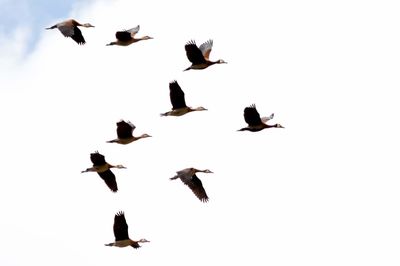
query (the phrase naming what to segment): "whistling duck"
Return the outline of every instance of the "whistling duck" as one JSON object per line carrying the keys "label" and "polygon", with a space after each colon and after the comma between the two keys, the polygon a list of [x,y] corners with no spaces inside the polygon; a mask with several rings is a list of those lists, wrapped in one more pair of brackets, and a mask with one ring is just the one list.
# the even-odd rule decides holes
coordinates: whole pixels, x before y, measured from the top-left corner
{"label": "whistling duck", "polygon": [[224,61],[225,60],[220,59],[216,61],[210,61],[209,58],[210,53],[212,49],[213,44],[213,40],[209,40],[202,44],[198,48],[194,40],[190,40],[185,46],[186,54],[188,59],[192,64],[192,65],[184,70],[185,71],[189,70],[190,69],[204,69],[214,64],[217,64],[228,63]]}
{"label": "whistling duck", "polygon": [[207,202],[209,198],[208,197],[204,188],[201,181],[196,175],[197,172],[209,173],[213,173],[213,172],[207,169],[203,170],[201,170],[194,168],[187,168],[177,172],[177,175],[171,178],[170,177],[170,181],[175,179],[180,178],[183,183],[189,187],[199,200],[203,202]]}
{"label": "whistling duck", "polygon": [[105,246],[110,246],[121,247],[119,248],[130,246],[136,249],[142,247],[138,244],[141,243],[151,242],[145,239],[141,239],[137,241],[131,240],[129,237],[128,230],[128,226],[123,212],[119,212],[115,215],[114,219],[114,223],[113,228],[115,238],[115,242],[109,243],[110,244],[105,244]]}
{"label": "whistling duck", "polygon": [[118,188],[115,176],[111,170],[109,169],[114,168],[124,169],[127,168],[121,165],[112,165],[106,162],[105,159],[104,155],[100,154],[97,150],[95,153],[90,153],[90,158],[93,164],[93,167],[87,169],[81,172],[81,173],[88,172],[97,172],[99,176],[103,179],[106,184],[113,192],[117,192]]}
{"label": "whistling duck", "polygon": [[144,36],[140,38],[135,38],[135,36],[138,32],[140,28],[140,26],[139,25],[134,28],[127,30],[121,31],[117,31],[115,35],[117,40],[118,41],[111,42],[108,44],[106,45],[108,46],[112,45],[127,46],[133,43],[143,40],[153,39],[153,38],[148,36]]}
{"label": "whistling duck", "polygon": [[112,139],[114,140],[107,141],[107,143],[111,143],[128,144],[139,139],[144,138],[151,137],[151,136],[147,134],[143,134],[137,137],[133,136],[132,134],[133,130],[137,127],[130,122],[126,122],[122,120],[116,123],[117,127],[117,139]]}
{"label": "whistling duck", "polygon": [[185,97],[184,93],[181,88],[177,82],[178,81],[173,81],[169,83],[170,96],[170,100],[172,105],[172,111],[169,111],[165,113],[162,113],[161,116],[181,116],[187,113],[194,111],[202,111],[207,110],[207,109],[203,107],[191,108],[193,107],[188,107],[185,102]]}
{"label": "whistling duck", "polygon": [[273,112],[269,117],[266,117],[260,118],[260,115],[257,110],[255,104],[253,104],[244,109],[244,117],[245,121],[248,125],[249,126],[240,129],[237,131],[243,131],[247,130],[248,131],[255,132],[260,131],[266,128],[272,128],[270,127],[280,128],[284,128],[282,125],[278,124],[271,125],[267,125],[266,122],[270,120],[274,117],[274,116]]}
{"label": "whistling duck", "polygon": [[70,19],[56,24],[48,28],[46,28],[47,30],[51,29],[58,28],[62,34],[66,37],[70,37],[76,42],[81,45],[85,44],[86,43],[81,31],[78,27],[79,26],[90,28],[88,27],[95,27],[89,23],[82,24],[73,19]]}

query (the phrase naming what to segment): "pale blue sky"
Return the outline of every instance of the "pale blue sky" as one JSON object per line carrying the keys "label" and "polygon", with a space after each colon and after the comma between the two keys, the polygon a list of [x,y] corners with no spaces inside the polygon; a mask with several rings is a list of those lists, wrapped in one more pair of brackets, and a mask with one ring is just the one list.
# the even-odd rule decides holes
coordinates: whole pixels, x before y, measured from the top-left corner
{"label": "pale blue sky", "polygon": [[74,3],[83,1],[57,0],[52,1],[40,0],[0,0],[0,35],[11,36],[16,27],[29,27],[30,33],[26,47],[28,47],[27,52],[31,51],[34,49],[40,33],[44,28],[49,26],[48,24],[58,18],[62,18],[68,15]]}

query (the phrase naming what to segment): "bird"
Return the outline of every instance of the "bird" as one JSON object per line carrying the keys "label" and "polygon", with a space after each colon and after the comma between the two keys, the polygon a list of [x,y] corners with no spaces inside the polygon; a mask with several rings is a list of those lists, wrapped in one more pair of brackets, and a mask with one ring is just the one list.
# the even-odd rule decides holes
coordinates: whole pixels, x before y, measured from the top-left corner
{"label": "bird", "polygon": [[279,124],[269,125],[265,123],[270,120],[274,117],[274,116],[273,112],[269,117],[266,117],[260,118],[260,115],[257,110],[255,104],[252,104],[244,109],[244,117],[245,121],[248,125],[249,126],[240,129],[237,131],[246,131],[257,132],[267,128],[275,127],[276,128],[285,128],[281,125]]}
{"label": "bird", "polygon": [[196,175],[196,173],[200,172],[207,173],[214,173],[208,169],[202,170],[201,170],[194,168],[187,168],[176,172],[177,174],[173,177],[169,179],[172,180],[176,180],[174,179],[180,178],[183,183],[188,186],[200,201],[204,202],[208,202],[209,199],[203,186],[201,181]]}
{"label": "bird", "polygon": [[190,40],[190,41],[186,43],[185,47],[186,53],[188,60],[193,64],[184,70],[185,71],[192,69],[198,69],[196,70],[204,69],[212,65],[217,64],[219,64],[228,63],[221,59],[220,59],[216,61],[210,61],[209,58],[210,53],[212,49],[213,44],[213,40],[210,39],[202,44],[198,48],[194,40]]}
{"label": "bird", "polygon": [[188,107],[185,102],[185,96],[180,86],[176,80],[175,80],[169,83],[170,96],[170,100],[172,105],[172,110],[161,114],[161,116],[181,116],[187,113],[194,111],[202,111],[207,110],[206,108],[202,107],[201,106],[196,108]]}
{"label": "bird", "polygon": [[125,169],[126,167],[122,165],[112,165],[106,162],[105,159],[104,155],[100,154],[98,151],[94,151],[96,152],[90,154],[90,158],[94,166],[85,170],[81,171],[81,173],[90,172],[97,172],[99,176],[103,179],[106,184],[111,190],[113,192],[117,192],[118,188],[115,176],[113,172],[109,169],[114,168]]}
{"label": "bird", "polygon": [[74,41],[80,45],[82,45],[86,43],[81,31],[78,27],[78,26],[87,27],[85,28],[94,27],[94,26],[89,23],[86,23],[82,24],[73,19],[69,19],[62,22],[56,24],[50,27],[46,28],[46,30],[57,28],[59,29],[62,34],[66,37],[71,37]]}
{"label": "bird", "polygon": [[115,35],[117,40],[113,42],[106,44],[107,46],[116,45],[123,46],[127,46],[133,43],[143,40],[153,39],[152,37],[148,36],[144,36],[139,38],[135,38],[135,36],[138,32],[140,28],[140,25],[139,25],[134,28],[128,29],[130,30],[117,31]]}
{"label": "bird", "polygon": [[124,120],[120,120],[120,121],[116,123],[117,127],[117,139],[115,139],[107,141],[107,143],[116,143],[125,145],[142,138],[152,137],[151,136],[147,134],[143,134],[137,137],[133,136],[132,133],[133,131],[136,127],[130,121],[126,122]]}
{"label": "bird", "polygon": [[130,246],[136,249],[142,247],[138,244],[141,243],[151,242],[143,238],[137,241],[131,240],[129,237],[128,230],[128,226],[125,217],[124,212],[120,211],[115,214],[114,221],[113,229],[115,238],[115,242],[109,243],[110,244],[105,244],[105,246],[110,246],[121,247],[119,248]]}

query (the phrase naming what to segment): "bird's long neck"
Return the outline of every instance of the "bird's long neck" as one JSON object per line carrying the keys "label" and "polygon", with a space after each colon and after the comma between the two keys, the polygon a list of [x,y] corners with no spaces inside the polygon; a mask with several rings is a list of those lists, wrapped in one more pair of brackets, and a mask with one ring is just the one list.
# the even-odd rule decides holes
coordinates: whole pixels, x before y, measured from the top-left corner
{"label": "bird's long neck", "polygon": [[127,168],[122,165],[110,165],[109,163],[109,168],[116,168],[120,169]]}

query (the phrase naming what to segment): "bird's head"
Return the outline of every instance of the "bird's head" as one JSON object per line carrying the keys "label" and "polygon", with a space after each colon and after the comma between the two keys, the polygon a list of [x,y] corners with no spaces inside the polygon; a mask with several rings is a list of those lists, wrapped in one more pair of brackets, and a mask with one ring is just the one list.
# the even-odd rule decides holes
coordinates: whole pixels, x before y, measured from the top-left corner
{"label": "bird's head", "polygon": [[146,134],[143,134],[139,137],[141,138],[145,138],[152,137],[152,136],[145,133]]}
{"label": "bird's head", "polygon": [[141,239],[137,242],[142,243],[146,243],[151,242],[147,240],[143,238],[144,239]]}
{"label": "bird's head", "polygon": [[201,106],[194,109],[197,111],[204,111],[209,110]]}
{"label": "bird's head", "polygon": [[81,26],[89,28],[90,27],[96,27],[94,26],[93,25],[89,23],[86,23]]}
{"label": "bird's head", "polygon": [[148,36],[144,36],[140,39],[145,40],[153,39],[153,37]]}
{"label": "bird's head", "polygon": [[275,127],[278,128],[284,128],[282,125],[278,124],[276,124]]}
{"label": "bird's head", "polygon": [[108,46],[115,45],[117,43],[115,42],[111,42],[105,45]]}
{"label": "bird's head", "polygon": [[112,168],[125,169],[126,169],[126,167],[122,165],[119,164],[119,165],[112,166]]}
{"label": "bird's head", "polygon": [[202,170],[194,169],[196,173],[197,172],[210,173],[214,173],[212,171],[208,169]]}
{"label": "bird's head", "polygon": [[227,62],[221,59],[220,59],[216,62],[219,64],[227,64]]}

